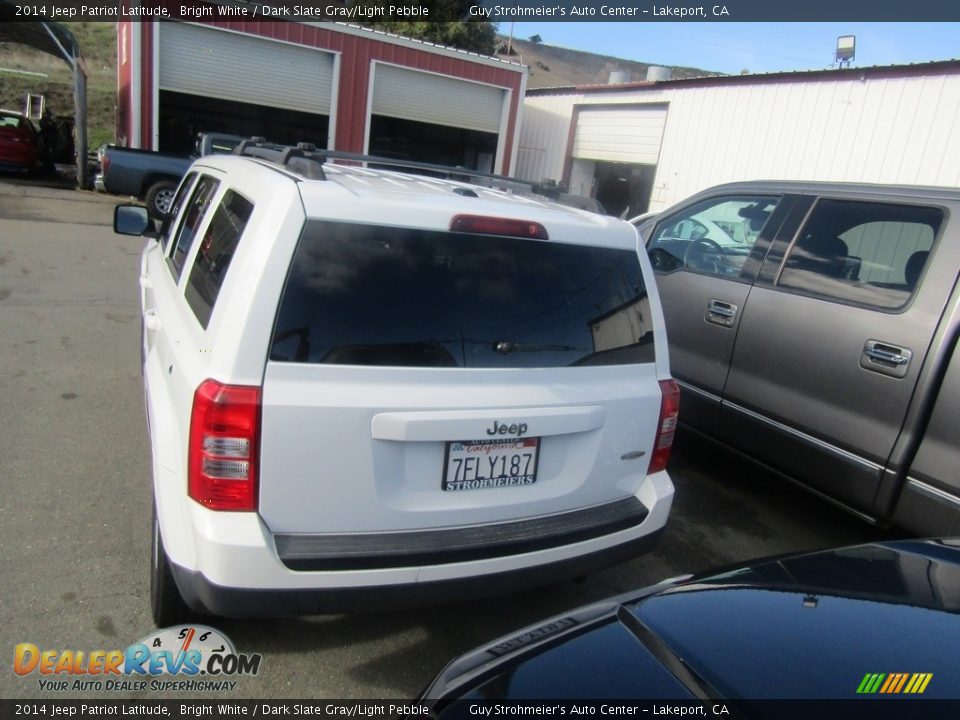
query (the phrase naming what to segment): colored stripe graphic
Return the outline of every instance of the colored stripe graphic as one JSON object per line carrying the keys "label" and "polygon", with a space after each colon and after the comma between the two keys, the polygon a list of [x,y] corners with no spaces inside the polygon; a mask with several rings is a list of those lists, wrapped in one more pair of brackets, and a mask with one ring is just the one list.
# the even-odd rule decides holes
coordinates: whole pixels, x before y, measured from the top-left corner
{"label": "colored stripe graphic", "polygon": [[933,673],[866,673],[856,690],[856,694],[923,694],[933,677]]}
{"label": "colored stripe graphic", "polygon": [[879,689],[881,684],[887,675],[883,673],[868,673],[861,684],[862,690],[858,690],[859,693],[866,694],[871,694],[876,693]]}
{"label": "colored stripe graphic", "polygon": [[912,675],[911,679],[904,692],[914,694],[920,694],[924,692],[932,677],[932,673],[921,673]]}

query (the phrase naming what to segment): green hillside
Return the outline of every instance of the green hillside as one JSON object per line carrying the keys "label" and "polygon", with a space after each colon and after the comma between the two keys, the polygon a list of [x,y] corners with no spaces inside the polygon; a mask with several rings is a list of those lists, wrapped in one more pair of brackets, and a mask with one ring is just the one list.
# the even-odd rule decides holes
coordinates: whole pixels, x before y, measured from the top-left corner
{"label": "green hillside", "polygon": [[[63,60],[20,44],[0,42],[0,107],[23,111],[26,94],[45,94],[46,105],[54,115],[74,115],[74,90],[71,70]],[[88,120],[88,144],[91,149],[114,140],[116,89],[116,32],[114,23],[100,22],[63,22],[65,26],[76,36],[87,68]],[[45,75],[19,74],[17,70]]]}

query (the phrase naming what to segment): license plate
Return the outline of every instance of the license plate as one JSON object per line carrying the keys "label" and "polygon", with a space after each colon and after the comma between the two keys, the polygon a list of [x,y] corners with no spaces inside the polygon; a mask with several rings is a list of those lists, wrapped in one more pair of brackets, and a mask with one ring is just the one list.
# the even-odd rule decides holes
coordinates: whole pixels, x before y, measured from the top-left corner
{"label": "license plate", "polygon": [[514,486],[530,485],[536,482],[540,438],[524,438],[447,442],[446,447],[444,475],[442,485],[443,491],[455,491]]}

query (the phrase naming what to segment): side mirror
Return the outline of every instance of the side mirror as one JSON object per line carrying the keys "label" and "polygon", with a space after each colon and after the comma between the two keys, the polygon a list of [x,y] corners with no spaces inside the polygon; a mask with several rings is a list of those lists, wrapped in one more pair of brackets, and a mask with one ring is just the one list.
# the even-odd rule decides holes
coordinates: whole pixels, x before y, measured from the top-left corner
{"label": "side mirror", "polygon": [[147,233],[148,229],[153,230],[147,209],[141,206],[129,204],[115,206],[113,225],[115,233],[136,236],[153,235]]}

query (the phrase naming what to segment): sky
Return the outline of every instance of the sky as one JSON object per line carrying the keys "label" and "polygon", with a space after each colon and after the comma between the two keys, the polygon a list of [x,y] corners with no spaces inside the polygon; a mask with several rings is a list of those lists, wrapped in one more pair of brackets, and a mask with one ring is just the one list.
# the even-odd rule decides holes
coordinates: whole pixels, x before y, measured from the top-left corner
{"label": "sky", "polygon": [[854,35],[856,39],[856,57],[850,67],[915,63],[960,58],[960,23],[870,23],[866,22],[788,23],[601,22],[597,23],[573,22],[499,22],[499,33],[510,35],[512,24],[514,37],[524,39],[539,34],[544,43],[652,64],[691,67],[735,75],[745,70],[755,73],[828,68],[832,66],[837,40],[840,35]]}

